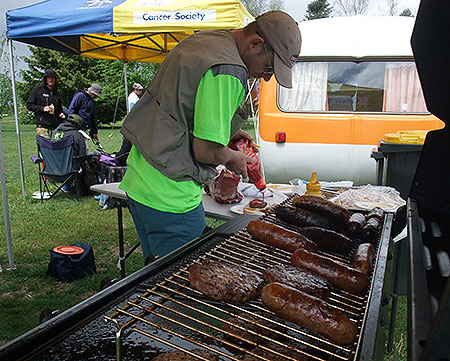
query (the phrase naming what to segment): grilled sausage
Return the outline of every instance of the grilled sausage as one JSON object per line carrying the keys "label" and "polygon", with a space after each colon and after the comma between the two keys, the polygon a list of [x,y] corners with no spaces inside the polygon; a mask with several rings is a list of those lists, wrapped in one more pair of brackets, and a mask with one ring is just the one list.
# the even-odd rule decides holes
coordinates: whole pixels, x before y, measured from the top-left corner
{"label": "grilled sausage", "polygon": [[297,207],[317,213],[325,216],[330,217],[337,222],[345,225],[348,221],[349,217],[349,213],[347,209],[341,206],[323,198],[318,196],[310,195],[303,195],[298,197],[293,201],[293,205]]}
{"label": "grilled sausage", "polygon": [[372,265],[374,254],[374,247],[369,243],[364,243],[359,245],[352,258],[351,266],[355,269],[367,275],[371,272]]}
{"label": "grilled sausage", "polygon": [[362,230],[365,225],[365,216],[361,213],[353,213],[349,219],[348,224],[348,228],[349,232],[356,235],[361,234]]}
{"label": "grilled sausage", "polygon": [[281,317],[320,334],[324,336],[336,344],[345,345],[354,341],[357,333],[357,326],[341,311],[334,308],[323,300],[279,283],[270,283],[263,288],[261,295],[261,299],[264,305]]}
{"label": "grilled sausage", "polygon": [[307,249],[313,251],[317,250],[317,245],[302,234],[290,231],[284,228],[271,223],[259,220],[254,220],[249,223],[247,227],[248,232],[256,239],[264,243],[293,253],[296,249],[301,248]]}
{"label": "grilled sausage", "polygon": [[376,207],[372,209],[366,217],[366,221],[367,220],[371,218],[377,218],[381,221],[383,221],[384,217],[384,211],[380,207]]}
{"label": "grilled sausage", "polygon": [[305,227],[300,229],[299,228],[299,232],[311,240],[316,243],[320,250],[334,252],[339,253],[343,255],[347,255],[351,250],[353,246],[352,242],[349,238],[342,234],[337,232],[319,227]]}
{"label": "grilled sausage", "polygon": [[374,217],[367,219],[366,224],[363,229],[364,234],[367,240],[371,242],[377,241],[376,240],[376,239],[382,226],[382,220],[381,220],[377,217]]}
{"label": "grilled sausage", "polygon": [[287,223],[300,227],[311,226],[315,226],[332,229],[336,228],[336,226],[332,219],[328,217],[306,210],[288,206],[279,206],[275,211],[277,218]]}
{"label": "grilled sausage", "polygon": [[356,294],[362,293],[369,287],[369,281],[366,275],[361,272],[350,267],[336,262],[331,259],[302,249],[299,249],[291,255],[291,263],[295,266],[302,267],[319,274],[326,278],[334,287]]}

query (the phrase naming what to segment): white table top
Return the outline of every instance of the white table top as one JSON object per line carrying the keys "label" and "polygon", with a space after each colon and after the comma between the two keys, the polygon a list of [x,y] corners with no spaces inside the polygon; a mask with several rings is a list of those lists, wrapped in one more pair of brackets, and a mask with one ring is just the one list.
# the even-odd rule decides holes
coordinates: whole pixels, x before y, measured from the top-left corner
{"label": "white table top", "polygon": [[[248,204],[249,201],[253,199],[253,197],[244,197],[240,203],[228,204],[221,204],[212,199],[208,194],[203,193],[202,201],[206,216],[214,218],[226,220],[231,219],[237,216],[244,205]],[[119,189],[120,182],[116,182],[112,183],[98,184],[90,187],[91,190],[96,192],[105,194],[118,199],[127,199],[126,194],[123,190]],[[279,192],[275,192],[272,197],[267,198],[266,201],[271,204],[275,204],[285,200],[287,196]],[[238,189],[242,189],[250,185],[246,183],[241,183]],[[235,212],[231,211],[230,208],[234,208]]]}

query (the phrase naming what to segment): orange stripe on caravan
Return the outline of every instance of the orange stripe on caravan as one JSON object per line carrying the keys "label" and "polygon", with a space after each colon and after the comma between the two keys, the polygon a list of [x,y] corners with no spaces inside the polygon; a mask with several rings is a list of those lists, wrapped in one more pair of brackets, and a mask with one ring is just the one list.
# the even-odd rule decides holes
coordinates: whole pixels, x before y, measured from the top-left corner
{"label": "orange stripe on caravan", "polygon": [[261,81],[259,105],[259,130],[261,138],[267,142],[275,142],[275,136],[278,131],[286,131],[286,143],[316,143],[339,144],[374,145],[388,133],[392,133],[402,130],[425,130],[438,129],[444,127],[444,123],[431,114],[420,115],[386,114],[379,113],[367,114],[360,113],[356,114],[348,113],[289,113],[280,111],[276,103],[276,82],[273,76],[269,82]]}

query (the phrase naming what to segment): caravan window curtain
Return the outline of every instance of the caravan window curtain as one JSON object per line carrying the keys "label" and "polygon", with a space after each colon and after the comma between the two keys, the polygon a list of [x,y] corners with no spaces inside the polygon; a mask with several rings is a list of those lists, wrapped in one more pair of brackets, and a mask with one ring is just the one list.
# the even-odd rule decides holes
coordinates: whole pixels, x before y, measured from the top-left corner
{"label": "caravan window curtain", "polygon": [[385,88],[384,111],[389,112],[426,112],[427,110],[424,99],[423,94],[418,76],[416,67],[414,63],[386,63],[385,80]]}
{"label": "caravan window curtain", "polygon": [[327,90],[328,64],[320,62],[310,62],[308,63],[296,63],[292,69],[293,83],[293,88],[290,89],[279,86],[279,98],[278,100],[280,108],[284,111],[302,111],[306,110],[315,111],[326,111]]}

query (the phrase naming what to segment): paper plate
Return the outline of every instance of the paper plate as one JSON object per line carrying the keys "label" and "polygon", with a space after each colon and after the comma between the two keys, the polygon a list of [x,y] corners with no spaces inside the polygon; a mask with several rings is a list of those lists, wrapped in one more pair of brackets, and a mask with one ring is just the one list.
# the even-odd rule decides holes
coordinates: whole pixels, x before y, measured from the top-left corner
{"label": "paper plate", "polygon": [[260,215],[264,215],[264,213],[262,212],[250,210],[246,210],[244,213],[244,206],[242,205],[235,205],[237,206],[230,207],[230,211],[232,212],[240,215],[245,213],[247,214]]}
{"label": "paper plate", "polygon": [[[33,199],[41,199],[41,192],[37,191],[33,193],[32,196]],[[49,192],[43,192],[43,199],[49,199],[51,195]]]}
{"label": "paper plate", "polygon": [[84,249],[80,247],[74,246],[58,246],[53,249],[54,252],[65,255],[78,255],[83,253],[84,251]]}
{"label": "paper plate", "polygon": [[354,203],[355,206],[361,209],[368,210],[370,210],[376,207],[378,207],[388,212],[391,211],[395,211],[398,207],[390,203],[384,202],[374,202],[362,201],[358,201]]}
{"label": "paper plate", "polygon": [[293,186],[289,184],[275,184],[269,183],[271,184],[267,184],[267,188],[269,188],[276,192],[282,193],[287,195],[291,195],[293,192]]}

